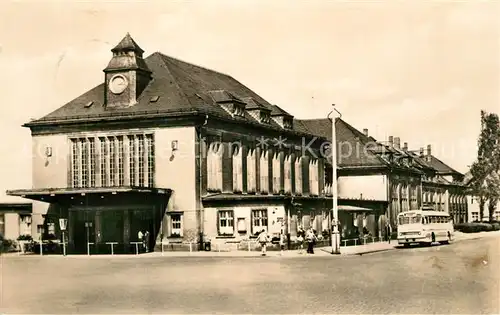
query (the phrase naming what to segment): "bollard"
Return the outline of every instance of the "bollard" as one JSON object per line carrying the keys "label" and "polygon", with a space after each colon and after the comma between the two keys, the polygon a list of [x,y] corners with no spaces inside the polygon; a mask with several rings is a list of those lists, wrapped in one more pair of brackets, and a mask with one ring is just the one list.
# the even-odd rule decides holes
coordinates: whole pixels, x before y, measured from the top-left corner
{"label": "bollard", "polygon": [[190,253],[192,252],[192,243],[191,242],[189,243]]}
{"label": "bollard", "polygon": [[43,255],[43,243],[44,242],[40,241],[40,255]]}
{"label": "bollard", "polygon": [[87,253],[89,257],[90,255],[90,243],[87,243]]}

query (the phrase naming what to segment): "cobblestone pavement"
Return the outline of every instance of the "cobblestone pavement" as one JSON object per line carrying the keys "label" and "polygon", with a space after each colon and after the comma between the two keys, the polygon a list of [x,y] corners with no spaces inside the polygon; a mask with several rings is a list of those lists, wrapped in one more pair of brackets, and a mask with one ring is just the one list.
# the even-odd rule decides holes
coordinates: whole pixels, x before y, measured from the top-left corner
{"label": "cobblestone pavement", "polygon": [[387,313],[408,314],[449,313],[458,314],[499,313],[500,237],[489,237],[481,239],[463,241],[448,245],[394,250],[380,253],[346,256],[319,256],[307,258],[255,257],[145,257],[139,259],[115,259],[111,257],[96,259],[72,259],[68,257],[12,256],[1,260],[2,291],[0,313],[79,313],[83,314],[112,313],[118,314],[143,313],[182,314],[205,313],[239,314],[314,313],[328,314],[335,313]]}

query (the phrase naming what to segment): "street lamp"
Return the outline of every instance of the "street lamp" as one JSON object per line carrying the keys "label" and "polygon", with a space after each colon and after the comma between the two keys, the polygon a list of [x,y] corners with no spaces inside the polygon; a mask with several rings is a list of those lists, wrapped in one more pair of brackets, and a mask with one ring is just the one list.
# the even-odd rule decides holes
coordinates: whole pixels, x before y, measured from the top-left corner
{"label": "street lamp", "polygon": [[332,244],[332,254],[340,254],[340,236],[338,228],[338,208],[337,199],[338,195],[337,182],[337,152],[336,137],[335,122],[335,118],[330,118],[330,115],[335,111],[341,118],[341,113],[335,108],[335,104],[332,103],[333,109],[328,115],[328,119],[330,119],[332,123],[331,131],[332,135],[331,145],[330,146],[332,162],[332,207],[333,217],[332,224],[333,226],[331,238]]}

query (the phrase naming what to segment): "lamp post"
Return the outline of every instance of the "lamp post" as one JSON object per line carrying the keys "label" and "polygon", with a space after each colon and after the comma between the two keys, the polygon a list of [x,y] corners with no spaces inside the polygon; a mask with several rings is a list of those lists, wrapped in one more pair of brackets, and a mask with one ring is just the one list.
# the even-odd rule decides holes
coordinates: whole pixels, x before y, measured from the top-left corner
{"label": "lamp post", "polygon": [[332,124],[331,130],[332,136],[331,144],[330,146],[332,162],[332,210],[333,214],[332,223],[333,226],[331,238],[332,244],[332,250],[331,254],[340,254],[340,236],[338,228],[338,205],[337,172],[337,151],[336,138],[335,121],[335,117],[330,119],[330,115],[335,111],[341,118],[341,113],[335,108],[335,104],[332,104],[333,110],[328,114],[328,118],[331,120]]}

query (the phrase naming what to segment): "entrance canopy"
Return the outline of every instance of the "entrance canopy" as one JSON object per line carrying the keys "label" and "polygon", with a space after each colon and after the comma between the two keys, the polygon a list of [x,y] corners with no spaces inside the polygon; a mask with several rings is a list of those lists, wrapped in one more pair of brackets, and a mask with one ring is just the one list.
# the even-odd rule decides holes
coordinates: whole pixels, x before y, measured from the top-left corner
{"label": "entrance canopy", "polygon": [[375,211],[373,209],[356,206],[346,205],[339,205],[338,208],[339,211],[352,212],[371,212]]}
{"label": "entrance canopy", "polygon": [[11,196],[17,196],[33,200],[51,203],[70,202],[75,199],[82,198],[103,199],[110,196],[117,197],[121,195],[124,196],[140,196],[144,197],[153,196],[169,196],[173,190],[166,189],[143,187],[96,187],[94,188],[57,188],[8,190],[6,193]]}

